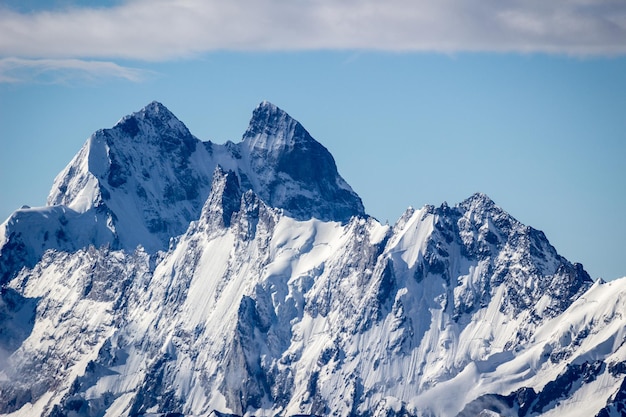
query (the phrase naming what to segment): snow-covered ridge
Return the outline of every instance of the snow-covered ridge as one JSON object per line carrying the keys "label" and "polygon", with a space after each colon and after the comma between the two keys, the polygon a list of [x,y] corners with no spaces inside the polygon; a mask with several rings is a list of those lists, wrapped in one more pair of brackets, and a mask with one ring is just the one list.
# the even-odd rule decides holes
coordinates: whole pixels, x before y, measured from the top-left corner
{"label": "snow-covered ridge", "polygon": [[96,132],[54,183],[48,207],[18,210],[1,228],[0,269],[7,282],[0,291],[0,415],[25,416],[220,416],[331,415],[351,417],[517,415],[619,416],[626,407],[626,278],[608,283],[592,281],[581,265],[564,259],[541,232],[518,221],[480,192],[456,205],[410,209],[391,227],[363,214],[362,202],[338,174],[332,156],[296,121],[267,101],[257,107],[242,142],[220,145],[199,141],[164,107],[156,102],[107,129]]}
{"label": "snow-covered ridge", "polygon": [[[32,267],[47,249],[72,250],[93,245],[97,247],[107,244],[112,248],[132,251],[139,246],[151,253],[168,248],[171,239],[183,234],[191,222],[199,218],[202,207],[209,196],[214,170],[218,167],[235,172],[243,192],[251,189],[270,206],[282,209],[292,216],[301,219],[315,218],[346,221],[353,215],[364,215],[364,210],[360,199],[338,173],[333,158],[325,148],[313,139],[299,123],[273,104],[264,101],[256,108],[242,141],[236,144],[229,142],[223,145],[199,141],[163,104],[152,102],[140,111],[124,117],[113,127],[95,132],[68,165],[56,178],[48,198],[48,205],[55,212],[67,213],[56,222],[68,223],[53,227],[51,222],[42,231],[25,235],[21,228],[40,227],[24,219],[34,217],[41,209],[33,209],[33,215],[28,214],[28,209],[17,211],[2,225],[6,243],[0,248],[0,282],[6,281],[12,271],[24,265]],[[45,238],[61,229],[68,244]],[[269,143],[273,143],[271,154],[264,147]]]}

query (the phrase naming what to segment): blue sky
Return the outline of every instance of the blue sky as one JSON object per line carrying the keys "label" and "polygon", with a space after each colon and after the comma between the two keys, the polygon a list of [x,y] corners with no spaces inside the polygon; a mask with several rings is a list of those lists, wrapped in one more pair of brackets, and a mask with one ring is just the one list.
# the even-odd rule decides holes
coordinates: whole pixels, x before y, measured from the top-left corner
{"label": "blue sky", "polygon": [[477,191],[484,192],[520,221],[544,231],[557,250],[571,261],[582,262],[592,277],[610,279],[626,275],[626,116],[626,6],[614,0],[533,2],[467,1],[461,10],[456,2],[391,0],[382,8],[378,2],[362,1],[329,2],[325,0],[293,2],[270,0],[225,2],[146,0],[96,2],[0,0],[0,218],[5,219],[20,205],[43,205],[55,175],[66,165],[90,134],[157,99],[168,107],[202,140],[240,140],[255,105],[266,98],[291,114],[333,153],[341,174],[361,196],[368,212],[382,221],[394,222],[409,205],[458,203]]}

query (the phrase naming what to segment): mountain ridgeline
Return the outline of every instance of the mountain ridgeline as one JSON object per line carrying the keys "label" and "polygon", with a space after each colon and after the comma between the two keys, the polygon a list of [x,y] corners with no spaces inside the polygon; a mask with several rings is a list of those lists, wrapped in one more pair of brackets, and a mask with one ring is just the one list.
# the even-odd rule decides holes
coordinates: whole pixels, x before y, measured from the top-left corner
{"label": "mountain ridgeline", "polygon": [[517,221],[481,192],[456,205],[408,209],[392,227],[366,214],[361,200],[339,174],[333,156],[287,113],[265,101],[256,108],[240,143],[217,144],[198,140],[167,108],[155,101],[138,112],[121,119],[114,127],[95,132],[54,182],[46,207],[17,209],[0,227],[0,415],[24,416],[296,416],[330,415],[351,417],[516,415],[616,416],[626,411],[626,279],[594,282],[580,265],[561,257],[542,232]]}
{"label": "mountain ridgeline", "polygon": [[214,170],[218,168],[234,171],[242,188],[250,189],[272,207],[283,209],[285,215],[301,220],[316,218],[321,220],[346,222],[353,216],[364,215],[364,208],[360,199],[338,173],[332,155],[297,122],[286,113],[272,104],[263,101],[255,110],[249,127],[240,143],[229,142],[223,145],[200,141],[162,104],[155,101],[138,112],[123,118],[112,128],[99,130],[90,137],[79,152],[55,180],[45,208],[17,210],[9,219],[4,232],[7,243],[1,248],[0,283],[4,283],[23,266],[33,267],[48,248],[72,252],[91,245],[131,251],[140,245],[150,253],[168,248],[171,239],[184,233],[191,222],[198,219],[203,205],[209,196]]}

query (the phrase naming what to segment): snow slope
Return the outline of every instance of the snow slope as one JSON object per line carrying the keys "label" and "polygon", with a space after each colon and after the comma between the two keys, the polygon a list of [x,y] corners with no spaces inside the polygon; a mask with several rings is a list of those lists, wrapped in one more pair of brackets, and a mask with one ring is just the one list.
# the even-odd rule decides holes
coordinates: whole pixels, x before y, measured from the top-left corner
{"label": "snow slope", "polygon": [[[582,267],[561,257],[541,232],[518,222],[483,194],[476,194],[457,205],[408,209],[393,227],[364,214],[360,200],[338,174],[332,156],[294,120],[267,101],[257,108],[241,143],[220,145],[199,142],[158,102],[124,119],[110,131],[98,131],[54,183],[47,208],[20,210],[5,223],[0,262],[8,278],[0,297],[0,415],[84,416],[219,415],[455,416],[494,415],[623,415],[626,405],[625,278],[608,283],[592,281]],[[57,229],[69,236],[67,244],[39,245]],[[108,223],[107,233],[93,237],[93,224]],[[191,177],[198,194],[180,191]],[[176,184],[176,197],[167,201],[167,184]],[[157,218],[168,226],[152,229],[148,220]],[[104,137],[98,152],[90,142]],[[88,224],[95,212],[105,214]],[[164,151],[162,145],[183,151]]]}

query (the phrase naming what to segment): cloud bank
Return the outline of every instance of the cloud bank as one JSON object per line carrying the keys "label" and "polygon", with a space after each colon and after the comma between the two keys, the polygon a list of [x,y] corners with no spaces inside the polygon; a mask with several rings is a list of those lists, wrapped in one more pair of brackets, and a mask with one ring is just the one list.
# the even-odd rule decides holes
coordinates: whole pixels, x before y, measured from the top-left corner
{"label": "cloud bank", "polygon": [[30,13],[20,13],[4,9],[0,14],[0,55],[27,58],[118,58],[145,60],[168,60],[216,50],[254,51],[331,50],[435,51],[442,52],[473,51],[540,52],[585,55],[626,53],[626,3],[622,0],[389,0],[382,2],[377,0],[129,0],[112,8],[80,8]]}
{"label": "cloud bank", "polygon": [[[87,8],[79,7],[59,10],[22,13],[5,8],[0,10],[0,57],[12,57],[13,61],[0,63],[0,81],[13,78],[1,68],[21,63],[27,68],[48,68],[55,63],[86,72],[88,67],[131,80],[139,76],[129,68],[117,67],[109,61],[119,59],[146,61],[162,61],[192,57],[212,51],[263,51],[362,50],[454,53],[468,51],[560,54],[586,56],[626,54],[626,0],[398,0],[182,0],[127,0],[112,7]],[[91,60],[82,67],[72,60]]]}

